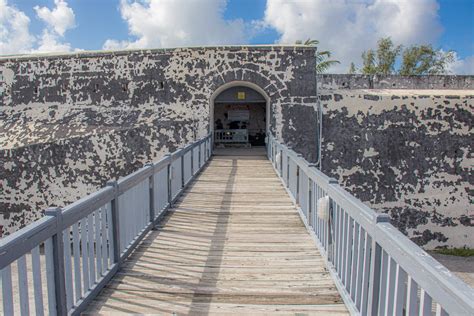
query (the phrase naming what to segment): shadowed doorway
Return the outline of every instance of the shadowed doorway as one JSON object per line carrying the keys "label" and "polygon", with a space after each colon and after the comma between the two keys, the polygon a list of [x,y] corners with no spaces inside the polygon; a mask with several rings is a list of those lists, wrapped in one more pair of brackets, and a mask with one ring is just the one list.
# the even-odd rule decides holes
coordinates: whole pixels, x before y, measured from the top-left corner
{"label": "shadowed doorway", "polygon": [[266,100],[260,93],[249,87],[243,86],[234,86],[223,91],[214,99],[214,140],[217,148],[234,147],[256,147],[265,146],[266,128]]}

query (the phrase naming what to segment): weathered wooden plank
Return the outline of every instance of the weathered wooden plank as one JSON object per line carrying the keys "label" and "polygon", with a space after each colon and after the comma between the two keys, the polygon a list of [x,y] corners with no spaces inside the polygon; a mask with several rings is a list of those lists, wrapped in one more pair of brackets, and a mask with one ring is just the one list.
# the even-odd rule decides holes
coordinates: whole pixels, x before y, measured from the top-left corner
{"label": "weathered wooden plank", "polygon": [[213,293],[201,292],[175,293],[148,291],[111,289],[105,288],[98,297],[96,301],[104,298],[111,299],[117,299],[138,301],[157,300],[165,300],[173,302],[177,302],[190,299],[194,302],[220,302],[224,303],[257,304],[267,305],[268,304],[292,304],[296,305],[303,304],[313,304],[318,305],[343,303],[338,293],[284,293],[267,294],[258,292],[247,291],[241,292]]}
{"label": "weathered wooden plank", "polygon": [[[295,305],[291,304],[287,305],[265,305],[247,304],[209,303],[193,303],[189,305],[175,302],[169,302],[163,301],[152,300],[148,301],[141,301],[133,308],[138,313],[146,313],[151,307],[161,313],[170,314],[215,315],[246,315],[250,314],[267,315],[305,315],[309,314],[320,315],[347,315],[346,307],[342,304],[310,305]],[[129,313],[129,307],[127,303],[121,304],[118,299],[113,306],[91,306],[90,314],[86,313],[83,315],[94,315],[94,308],[97,307],[97,311],[100,311],[101,315],[123,315]]]}

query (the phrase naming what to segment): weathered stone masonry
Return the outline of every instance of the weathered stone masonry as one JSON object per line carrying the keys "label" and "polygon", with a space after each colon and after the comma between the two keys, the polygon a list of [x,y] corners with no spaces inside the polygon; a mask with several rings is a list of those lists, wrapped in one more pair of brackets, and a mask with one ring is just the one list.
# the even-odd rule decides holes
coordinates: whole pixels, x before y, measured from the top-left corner
{"label": "weathered stone masonry", "polygon": [[[0,169],[0,224],[7,233],[41,216],[41,210],[50,205],[65,205],[103,186],[107,180],[128,174],[148,161],[159,159],[163,154],[209,133],[210,97],[222,85],[235,81],[246,81],[257,85],[269,96],[271,105],[271,129],[280,139],[312,161],[317,159],[316,136],[317,128],[314,50],[308,47],[226,47],[87,53],[69,55],[10,57],[0,59]],[[344,187],[375,209],[390,213],[394,224],[420,244],[430,248],[442,245],[474,247],[473,175],[472,136],[474,98],[474,77],[435,76],[425,77],[382,77],[351,75],[323,75],[318,78],[318,90],[323,110],[322,168],[325,173],[337,178]]]}
{"label": "weathered stone masonry", "polygon": [[272,101],[271,128],[276,135],[312,159],[316,151],[314,137],[316,131],[315,120],[316,89],[314,67],[314,49],[301,47],[227,47],[88,53],[37,57],[29,56],[0,59],[0,112],[0,179],[3,192],[0,198],[0,224],[6,232],[15,230],[41,216],[41,210],[50,205],[65,205],[103,186],[107,180],[128,174],[148,161],[157,159],[167,152],[209,133],[209,102],[214,91],[224,84],[235,81],[251,82],[264,90]]}
{"label": "weathered stone masonry", "polygon": [[[461,247],[474,247],[474,208],[472,202],[474,195],[474,176],[472,170],[474,163],[472,147],[473,143],[472,131],[474,120],[474,77],[434,76],[421,79],[414,77],[377,78],[381,84],[366,76],[333,75],[327,75],[319,81],[320,98],[324,109],[322,151],[322,166],[324,172],[338,179],[343,186],[374,209],[389,213],[395,225],[419,244],[429,248],[445,245]],[[366,79],[371,79],[373,86],[393,86],[390,82],[403,89],[370,89]]]}

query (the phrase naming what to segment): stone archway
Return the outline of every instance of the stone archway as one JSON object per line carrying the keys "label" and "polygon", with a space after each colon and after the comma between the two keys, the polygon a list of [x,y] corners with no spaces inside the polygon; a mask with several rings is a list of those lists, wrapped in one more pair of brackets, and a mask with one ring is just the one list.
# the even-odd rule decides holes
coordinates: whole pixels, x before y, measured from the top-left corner
{"label": "stone archway", "polygon": [[[263,98],[262,103],[265,103],[265,136],[270,132],[270,117],[271,113],[270,98],[266,92],[259,86],[253,83],[245,81],[233,81],[228,83],[224,84],[217,88],[211,96],[209,103],[210,113],[210,119],[209,123],[210,131],[214,136],[215,128],[215,122],[216,100],[221,94],[226,92],[233,88],[238,88],[240,87],[249,88],[255,92]],[[242,102],[245,103],[245,101]]]}

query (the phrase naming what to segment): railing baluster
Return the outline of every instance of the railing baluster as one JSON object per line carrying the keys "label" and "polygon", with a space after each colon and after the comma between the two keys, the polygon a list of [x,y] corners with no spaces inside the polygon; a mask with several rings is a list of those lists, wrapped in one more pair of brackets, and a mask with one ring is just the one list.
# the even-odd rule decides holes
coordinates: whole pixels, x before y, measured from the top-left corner
{"label": "railing baluster", "polygon": [[87,230],[87,218],[80,219],[81,241],[82,263],[83,280],[84,286],[83,288],[84,294],[90,289],[89,274],[89,264],[88,251]]}
{"label": "railing baluster", "polygon": [[13,295],[12,284],[11,267],[12,266],[8,265],[1,270],[2,292],[3,305],[3,309],[4,315],[8,316],[14,314]]}
{"label": "railing baluster", "polygon": [[342,213],[340,208],[334,201],[333,204],[335,211],[337,215],[337,221],[335,222],[336,230],[337,230],[335,244],[335,251],[336,255],[334,265],[337,273],[338,275],[340,271],[339,262],[340,264],[341,252],[341,243],[342,231],[341,226],[342,228]]}
{"label": "railing baluster", "polygon": [[[154,192],[155,188],[155,172],[153,171],[150,177],[149,178],[149,212],[150,222],[154,222],[156,217],[155,210],[156,205],[158,201],[155,201],[155,196]],[[154,171],[154,166],[153,163],[147,164],[148,167],[149,165]]]}
{"label": "railing baluster", "polygon": [[397,263],[396,267],[395,288],[394,308],[393,311],[393,315],[397,316],[401,316],[403,315],[406,297],[406,276],[407,276],[404,270]]}
{"label": "railing baluster", "polygon": [[333,265],[337,273],[337,264],[339,255],[338,251],[339,251],[338,245],[339,241],[339,224],[340,216],[337,205],[334,200],[330,198],[330,202],[332,210],[333,210],[334,218],[333,226],[334,228],[333,253],[333,257],[332,261]]}
{"label": "railing baluster", "polygon": [[441,305],[437,303],[436,306],[436,316],[448,316],[448,313],[443,309]]}
{"label": "railing baluster", "polygon": [[118,192],[118,186],[116,181],[111,181],[106,185],[113,187],[115,191],[115,195],[113,200],[111,201],[111,205],[110,214],[111,216],[109,224],[111,228],[111,251],[113,254],[113,263],[117,263],[120,267],[121,261],[121,242],[120,238],[122,233],[120,231],[119,199]]}
{"label": "railing baluster", "polygon": [[352,257],[353,255],[352,251],[353,249],[353,220],[349,214],[347,216],[347,231],[345,248],[346,250],[345,270],[344,279],[344,283],[346,287],[347,292],[348,291],[350,290],[351,272]]}
{"label": "railing baluster", "polygon": [[8,316],[14,314],[13,295],[12,284],[11,267],[12,266],[8,265],[1,270],[2,292],[3,305],[3,309],[4,315]]}
{"label": "railing baluster", "polygon": [[94,236],[93,213],[90,213],[87,217],[88,239],[88,247],[89,269],[89,282],[91,288],[95,283],[95,261],[94,240]]}
{"label": "railing baluster", "polygon": [[374,316],[378,314],[378,308],[380,296],[380,282],[382,262],[382,249],[375,240],[371,238],[371,251],[372,249],[370,264],[369,286],[367,300],[368,300],[367,313]]}
{"label": "railing baluster", "polygon": [[[192,146],[190,149],[190,178],[194,175],[194,149]],[[188,181],[187,182],[190,180],[188,179],[187,179]]]}
{"label": "railing baluster", "polygon": [[371,277],[372,271],[375,268],[372,264],[372,256],[374,256],[372,245],[373,245],[371,238],[366,231],[364,235],[365,236],[364,245],[364,258],[362,274],[362,281],[360,295],[360,306],[359,310],[361,311],[361,315],[366,315],[368,312],[368,299],[370,292],[371,288],[369,284],[369,278]]}
{"label": "railing baluster", "polygon": [[366,234],[362,226],[358,225],[359,227],[359,244],[357,264],[357,274],[355,288],[354,301],[356,306],[360,312],[361,294],[364,268],[365,256]]}
{"label": "railing baluster", "polygon": [[32,271],[33,279],[33,289],[35,305],[35,314],[38,316],[44,315],[43,293],[42,284],[41,270],[40,251],[39,246],[37,246],[31,250],[31,256]]}
{"label": "railing baluster", "polygon": [[20,307],[20,311],[21,315],[29,315],[29,302],[28,283],[27,270],[26,255],[22,255],[17,261],[18,267],[18,283],[19,289]]}
{"label": "railing baluster", "polygon": [[382,260],[381,273],[379,281],[380,285],[380,289],[379,310],[379,314],[381,315],[385,315],[386,309],[385,310],[386,302],[386,298],[388,294],[387,287],[389,283],[389,271],[390,259],[387,253],[383,250],[382,253]]}
{"label": "railing baluster", "polygon": [[48,299],[48,303],[49,315],[53,316],[58,314],[56,304],[55,269],[53,245],[53,237],[47,239],[44,243],[45,247],[46,276],[47,284]]}
{"label": "railing baluster", "polygon": [[74,299],[73,292],[72,275],[71,254],[70,233],[70,229],[66,228],[63,232],[64,255],[65,282],[66,288],[66,295],[67,309],[69,310],[72,308]]}
{"label": "railing baluster", "polygon": [[133,219],[134,226],[130,233],[129,240],[127,247],[128,248],[134,239],[137,234],[140,230],[140,224],[142,217],[143,210],[141,206],[142,202],[140,198],[140,185],[137,185],[128,191],[131,191],[130,207],[127,210],[127,214],[132,221]]}
{"label": "railing baluster", "polygon": [[313,222],[314,213],[312,201],[313,189],[313,184],[310,178],[308,176],[307,179],[307,196],[306,201],[308,217],[307,220],[308,220],[308,224],[312,231],[316,230],[315,229]]}
{"label": "railing baluster", "polygon": [[95,246],[96,254],[96,265],[97,269],[96,274],[96,279],[98,280],[101,278],[102,274],[102,245],[101,240],[102,242],[101,233],[101,226],[102,208],[99,208],[95,213],[95,242],[96,248]]}
{"label": "railing baluster", "polygon": [[406,314],[409,316],[413,316],[418,315],[419,310],[418,293],[418,284],[409,275],[408,280],[407,287],[406,310]]}
{"label": "railing baluster", "polygon": [[[168,203],[171,208],[172,196],[172,163],[173,163],[172,159],[170,159],[170,161],[167,166],[167,179],[168,199]],[[169,157],[171,158],[172,156],[168,154]]]}
{"label": "railing baluster", "polygon": [[81,277],[81,273],[80,268],[81,270],[80,255],[80,243],[79,234],[78,223],[74,223],[72,227],[73,237],[73,249],[74,263],[74,267],[75,283],[74,281],[75,287],[75,292],[76,300],[77,300],[82,297]]}
{"label": "railing baluster", "polygon": [[201,160],[202,155],[201,151],[202,143],[198,145],[198,165],[200,170],[202,166],[202,158]]}
{"label": "railing baluster", "polygon": [[432,299],[424,289],[421,289],[420,300],[420,306],[419,315],[425,316],[432,315]]}
{"label": "railing baluster", "polygon": [[397,265],[395,261],[389,255],[388,260],[388,268],[387,273],[388,271],[387,286],[386,294],[385,309],[385,314],[388,315],[392,315],[393,313],[394,304],[394,300],[396,288],[396,279]]}
{"label": "railing baluster", "polygon": [[359,250],[359,224],[353,220],[352,219],[353,231],[353,237],[352,254],[352,258],[350,266],[350,283],[349,292],[353,301],[355,300],[356,282],[358,275]]}
{"label": "railing baluster", "polygon": [[[57,315],[66,315],[68,311],[67,310],[66,288],[65,281],[64,256],[64,249],[62,225],[62,210],[59,208],[51,208],[46,210],[45,215],[54,216],[56,217],[57,225],[57,229],[56,233],[51,237],[52,245],[52,253],[54,277],[54,284],[56,311]],[[50,307],[51,310],[51,304]]]}
{"label": "railing baluster", "polygon": [[101,224],[100,228],[101,232],[101,242],[102,266],[101,275],[104,275],[108,269],[108,264],[107,257],[108,259],[107,248],[107,235],[106,224],[108,207],[109,203],[108,203],[102,208],[101,217]]}
{"label": "railing baluster", "polygon": [[[184,188],[185,182],[185,173],[184,166],[185,168],[184,161],[185,154],[183,154],[182,156],[181,154],[180,160],[181,180],[181,185],[180,187],[181,189]],[[183,150],[182,148],[181,150]]]}
{"label": "railing baluster", "polygon": [[345,270],[347,259],[348,261],[348,245],[347,247],[348,238],[349,220],[348,215],[345,210],[345,209],[340,208],[343,212],[343,223],[342,230],[343,234],[342,239],[341,256],[341,260],[340,271],[341,269],[340,277],[343,284],[346,285],[345,281],[345,277],[346,269]]}

